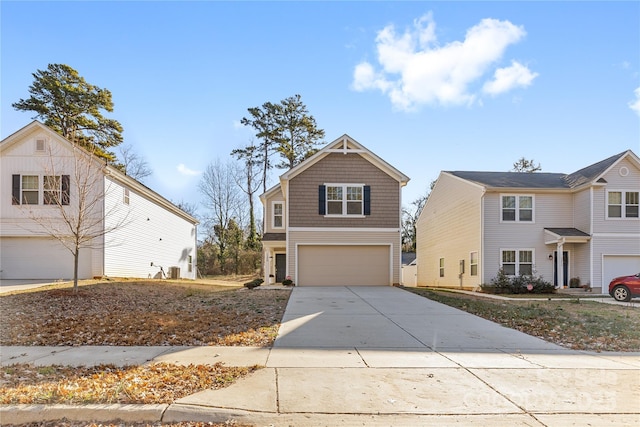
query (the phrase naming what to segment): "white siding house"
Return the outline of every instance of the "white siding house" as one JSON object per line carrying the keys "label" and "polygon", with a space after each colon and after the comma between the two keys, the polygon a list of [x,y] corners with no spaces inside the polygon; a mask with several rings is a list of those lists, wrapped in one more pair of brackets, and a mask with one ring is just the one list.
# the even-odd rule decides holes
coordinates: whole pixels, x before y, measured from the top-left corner
{"label": "white siding house", "polygon": [[[0,279],[69,279],[73,277],[73,256],[52,234],[66,239],[70,231],[63,218],[77,219],[79,212],[83,212],[86,234],[93,238],[83,243],[79,258],[79,278],[83,279],[103,276],[149,278],[171,273],[178,278],[194,279],[196,272],[196,229],[198,221],[147,187],[111,166],[104,164],[36,120],[0,142]],[[53,202],[52,194],[64,201],[61,206]],[[80,201],[87,205],[82,209],[77,209]]]}
{"label": "white siding house", "polygon": [[640,182],[640,159],[630,150],[596,163],[571,174],[543,173],[442,171],[417,222],[417,244],[418,286],[426,286],[473,289],[492,280],[501,268],[509,275],[534,273],[559,287],[568,286],[571,278],[579,278],[581,285],[589,285],[597,292],[608,293],[607,285],[613,277],[638,273],[640,269],[640,219],[639,214]]}

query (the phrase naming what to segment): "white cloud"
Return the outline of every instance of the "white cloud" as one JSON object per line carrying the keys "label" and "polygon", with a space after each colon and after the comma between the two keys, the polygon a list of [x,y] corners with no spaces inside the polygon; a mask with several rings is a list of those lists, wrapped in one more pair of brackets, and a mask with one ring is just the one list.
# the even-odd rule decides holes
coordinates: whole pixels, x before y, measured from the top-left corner
{"label": "white cloud", "polygon": [[528,87],[538,75],[538,73],[531,72],[527,67],[521,64],[516,61],[512,61],[512,65],[510,67],[500,68],[495,71],[493,80],[486,82],[483,87],[483,91],[491,95],[497,95],[511,90],[518,87]]}
{"label": "white cloud", "polygon": [[191,176],[196,176],[201,174],[201,171],[194,170],[190,169],[183,164],[181,162],[177,167],[178,172],[179,172],[184,175]]}
{"label": "white cloud", "polygon": [[635,96],[635,100],[629,102],[628,106],[640,116],[640,87],[638,87],[634,92]]}
{"label": "white cloud", "polygon": [[390,98],[395,107],[404,110],[411,110],[425,104],[458,105],[469,105],[476,102],[477,95],[472,92],[470,86],[487,73],[492,65],[501,59],[507,47],[520,41],[526,34],[523,27],[514,25],[508,21],[485,19],[468,30],[463,41],[454,41],[439,47],[436,36],[436,25],[430,13],[413,22],[413,27],[398,35],[393,25],[383,28],[376,37],[377,58],[379,65],[379,70],[369,62],[362,62],[355,67],[352,88],[357,91],[379,90]]}

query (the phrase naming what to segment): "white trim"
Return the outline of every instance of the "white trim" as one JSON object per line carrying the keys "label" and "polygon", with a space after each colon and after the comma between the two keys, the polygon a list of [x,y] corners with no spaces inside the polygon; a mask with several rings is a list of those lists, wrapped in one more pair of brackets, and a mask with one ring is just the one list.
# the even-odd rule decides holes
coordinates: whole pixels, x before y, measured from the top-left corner
{"label": "white trim", "polygon": [[[273,200],[271,204],[271,228],[275,230],[284,230],[285,228],[285,202],[283,201],[277,201]],[[276,226],[275,223],[275,205],[277,204],[281,204],[282,206],[282,212],[281,214],[282,218],[281,222],[281,226]]]}
{"label": "white trim", "polygon": [[626,233],[622,232],[620,233],[595,233],[591,236],[593,237],[610,238],[632,238],[636,239],[640,238],[640,233]]}
{"label": "white trim", "polygon": [[515,266],[516,268],[515,275],[506,274],[506,276],[511,277],[522,275],[520,271],[520,267],[519,254],[522,251],[530,251],[532,254],[531,269],[532,267],[532,274],[535,274],[536,266],[536,255],[535,248],[525,248],[527,247],[519,248],[512,248],[509,247],[505,248],[499,248],[499,268],[503,270],[503,259],[502,255],[504,251],[516,251],[515,258]]}
{"label": "white trim", "polygon": [[[500,193],[499,198],[500,207],[499,216],[501,224],[510,224],[514,223],[521,224],[535,224],[535,194],[519,193]],[[515,208],[515,219],[512,221],[503,219],[503,197],[515,197],[516,203]],[[531,197],[532,204],[531,211],[532,216],[531,221],[526,221],[520,220],[520,215],[519,198],[521,197]]]}
{"label": "white trim", "polygon": [[[626,216],[626,197],[625,197],[627,193],[638,193],[640,198],[640,191],[636,189],[637,190],[611,189],[607,189],[605,193],[605,219],[608,220],[618,221],[623,220],[640,220],[640,212],[638,217],[630,217]],[[621,211],[621,217],[610,217],[609,214],[609,209],[608,209],[610,205],[609,200],[609,193],[621,193],[621,201],[620,205]],[[612,206],[618,206],[617,204]]]}
{"label": "white trim", "polygon": [[[325,213],[324,217],[335,218],[337,217],[342,218],[365,218],[364,211],[364,190],[365,184],[355,183],[324,183],[325,191]],[[328,196],[328,192],[329,187],[342,188],[342,198],[341,200],[343,213],[339,214],[329,214],[329,202],[338,202],[338,200],[329,200]],[[360,202],[361,210],[361,214],[348,214],[348,202],[357,202],[357,200],[353,200],[349,201],[347,198],[348,187],[355,188],[360,188],[361,192],[361,198]]]}

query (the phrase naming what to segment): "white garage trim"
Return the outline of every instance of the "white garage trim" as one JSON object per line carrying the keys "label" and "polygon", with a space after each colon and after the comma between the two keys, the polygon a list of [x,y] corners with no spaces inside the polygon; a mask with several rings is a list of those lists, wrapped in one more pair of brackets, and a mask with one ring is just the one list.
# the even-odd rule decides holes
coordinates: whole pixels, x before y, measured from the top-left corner
{"label": "white garage trim", "polygon": [[[296,261],[295,266],[295,278],[299,281],[300,285],[305,286],[301,279],[300,270],[300,258],[301,248],[310,247],[335,248],[339,247],[343,248],[348,247],[359,247],[382,248],[387,252],[386,257],[386,268],[387,272],[386,277],[386,283],[376,283],[372,282],[371,284],[390,286],[393,282],[393,245],[389,243],[374,243],[370,242],[366,243],[355,243],[351,242],[347,243],[313,243],[297,243],[295,247],[295,257]],[[354,285],[362,285],[366,283],[354,283]],[[349,285],[349,282],[344,284]]]}
{"label": "white garage trim", "polygon": [[614,255],[602,255],[602,294],[608,294],[608,286],[611,280],[616,277],[635,274],[640,272],[640,255],[635,254],[621,255],[618,254]]}

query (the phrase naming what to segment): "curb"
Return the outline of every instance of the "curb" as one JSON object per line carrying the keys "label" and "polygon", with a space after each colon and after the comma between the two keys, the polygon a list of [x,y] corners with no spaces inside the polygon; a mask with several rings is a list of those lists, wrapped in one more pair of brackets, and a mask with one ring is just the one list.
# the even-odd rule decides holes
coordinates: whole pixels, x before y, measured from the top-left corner
{"label": "curb", "polygon": [[165,412],[170,405],[166,404],[104,404],[70,405],[55,404],[51,405],[19,405],[0,405],[0,424],[23,424],[64,419],[75,421],[85,421],[94,420],[103,422],[119,420],[123,422],[161,422]]}

